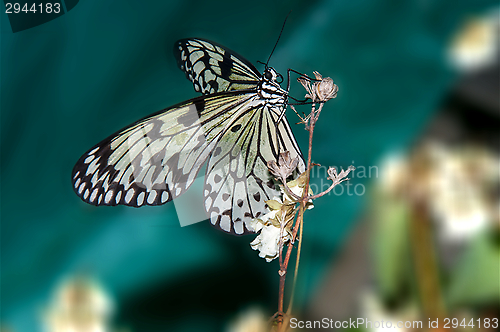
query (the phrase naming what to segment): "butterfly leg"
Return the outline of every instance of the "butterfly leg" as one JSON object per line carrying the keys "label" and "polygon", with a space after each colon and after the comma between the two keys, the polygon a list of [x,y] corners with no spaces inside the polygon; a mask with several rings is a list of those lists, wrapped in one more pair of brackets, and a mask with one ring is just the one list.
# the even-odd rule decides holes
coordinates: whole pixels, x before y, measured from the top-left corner
{"label": "butterfly leg", "polygon": [[[287,91],[289,91],[290,85],[290,73],[292,72],[297,74],[300,76],[312,81],[319,81],[316,79],[308,77],[306,74],[303,74],[293,69],[289,68],[287,70]],[[292,99],[296,100],[293,98],[292,98]]]}

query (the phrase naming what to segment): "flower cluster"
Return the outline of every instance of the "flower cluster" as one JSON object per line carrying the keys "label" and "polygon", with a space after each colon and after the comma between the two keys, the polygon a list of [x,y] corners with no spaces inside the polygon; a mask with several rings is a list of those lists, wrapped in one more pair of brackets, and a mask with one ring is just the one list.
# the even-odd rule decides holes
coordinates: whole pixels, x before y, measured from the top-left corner
{"label": "flower cluster", "polygon": [[[297,196],[300,199],[303,195],[306,182],[306,173],[302,173],[297,179],[287,182],[287,186],[293,195],[287,192],[283,186],[281,186],[282,198],[276,197],[274,199],[265,201],[271,211],[260,218],[253,219],[252,224],[255,232],[260,232],[258,236],[250,243],[252,249],[260,251],[259,257],[265,258],[268,263],[279,256],[280,246],[288,242],[292,239],[292,227],[295,216],[298,211],[298,204],[299,200],[292,196]],[[311,200],[306,205],[307,209],[314,208]],[[309,195],[312,195],[312,191],[309,189]]]}

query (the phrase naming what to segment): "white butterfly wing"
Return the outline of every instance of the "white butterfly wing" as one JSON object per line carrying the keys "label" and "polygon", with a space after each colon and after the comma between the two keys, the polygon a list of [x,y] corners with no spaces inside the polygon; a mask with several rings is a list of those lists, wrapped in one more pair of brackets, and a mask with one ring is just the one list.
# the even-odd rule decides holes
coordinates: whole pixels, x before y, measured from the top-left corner
{"label": "white butterfly wing", "polygon": [[204,192],[205,209],[213,225],[227,232],[237,235],[241,235],[254,232],[249,223],[252,219],[268,212],[265,201],[280,195],[270,174],[267,167],[267,160],[277,160],[279,153],[288,150],[292,158],[299,157],[299,172],[306,170],[303,158],[285,118],[276,126],[281,111],[281,107],[270,109],[263,105],[263,100],[256,96],[242,106],[243,110],[231,124],[229,130],[224,131],[208,161]]}
{"label": "white butterfly wing", "polygon": [[179,40],[174,46],[174,52],[179,68],[185,72],[186,76],[193,84],[195,90],[204,94],[210,94],[218,92],[235,90],[252,89],[256,87],[259,81],[261,75],[254,65],[235,52],[225,47],[210,41],[197,38]]}
{"label": "white butterfly wing", "polygon": [[163,204],[181,195],[190,187],[199,171],[213,149],[224,129],[230,123],[238,105],[249,99],[253,95],[237,93],[227,93],[223,96],[211,95],[194,99],[169,108],[145,118],[100,142],[81,157],[73,169],[72,178],[74,191],[86,202],[95,205],[116,205],[120,204],[137,207],[145,205],[156,205]]}

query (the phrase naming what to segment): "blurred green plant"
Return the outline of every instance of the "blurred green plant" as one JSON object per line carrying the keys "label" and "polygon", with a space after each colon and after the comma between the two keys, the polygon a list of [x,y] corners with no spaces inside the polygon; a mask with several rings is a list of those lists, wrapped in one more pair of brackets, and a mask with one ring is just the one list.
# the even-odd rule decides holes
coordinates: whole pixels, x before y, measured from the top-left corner
{"label": "blurred green plant", "polygon": [[[498,184],[498,175],[490,170],[498,169],[498,158],[489,152],[476,146],[456,149],[441,146],[434,142],[421,143],[408,157],[391,157],[383,168],[381,182],[372,192],[371,209],[374,220],[371,245],[379,297],[387,310],[396,312],[415,305],[420,308],[420,318],[470,318],[474,317],[493,318],[492,314],[500,309],[498,301],[500,297],[499,282],[500,243],[496,192],[491,189],[493,184]],[[477,203],[471,204],[471,198]]]}

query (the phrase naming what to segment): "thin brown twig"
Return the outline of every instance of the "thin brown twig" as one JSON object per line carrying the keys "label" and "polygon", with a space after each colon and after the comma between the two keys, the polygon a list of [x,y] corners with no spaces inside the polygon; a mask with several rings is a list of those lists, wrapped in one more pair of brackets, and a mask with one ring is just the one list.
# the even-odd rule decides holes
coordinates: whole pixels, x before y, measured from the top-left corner
{"label": "thin brown twig", "polygon": [[[311,162],[312,156],[312,145],[314,126],[317,119],[315,116],[315,104],[312,105],[311,115],[308,128],[309,134],[308,157],[306,169],[306,178],[305,187],[300,202],[300,210],[299,215],[297,218],[293,229],[292,240],[295,240],[299,229],[302,225],[303,215],[308,198]],[[286,273],[293,246],[293,245],[289,243],[283,264],[280,264],[280,278],[279,293],[278,312],[283,313],[283,302]],[[282,319],[278,321],[278,331],[286,331]],[[296,265],[297,266],[300,258],[299,253],[298,254]],[[319,110],[323,107],[323,103],[321,103]],[[288,315],[291,309],[286,311]]]}
{"label": "thin brown twig", "polygon": [[282,180],[283,186],[288,195],[296,200],[300,200],[301,198],[301,196],[296,195],[288,186],[286,182],[286,179]]}
{"label": "thin brown twig", "polygon": [[298,270],[301,252],[301,248],[303,235],[303,216],[304,210],[301,209],[299,212],[298,218],[300,218],[300,222],[299,224],[300,230],[299,234],[297,252],[294,276],[290,299],[287,311],[287,316],[290,316],[292,311],[293,304],[295,293],[296,285],[298,274]]}
{"label": "thin brown twig", "polygon": [[351,180],[349,178],[345,178],[339,181],[334,181],[330,187],[326,190],[322,192],[315,195],[309,196],[308,195],[308,199],[314,200],[315,199],[323,196],[330,192],[335,186],[345,181]]}
{"label": "thin brown twig", "polygon": [[[280,277],[279,290],[278,311],[274,317],[280,317],[276,320],[278,332],[282,332],[286,331],[291,316],[294,298],[299,266],[303,232],[303,216],[306,209],[307,205],[311,200],[325,195],[329,192],[337,185],[348,179],[344,179],[353,168],[349,167],[348,171],[342,171],[338,176],[334,168],[329,169],[329,177],[333,182],[331,186],[324,192],[314,195],[309,195],[310,181],[310,171],[312,166],[317,164],[312,164],[312,145],[314,128],[325,102],[330,99],[336,96],[338,89],[331,78],[323,78],[318,72],[314,72],[316,78],[315,83],[311,86],[311,79],[299,78],[298,80],[308,92],[305,98],[310,98],[312,101],[311,113],[302,118],[292,105],[289,105],[301,120],[309,134],[308,154],[305,175],[305,183],[302,194],[299,198],[288,186],[286,181],[285,174],[280,176],[285,192],[297,202],[299,203],[298,213],[292,228],[291,237],[286,252],[285,258],[282,257],[284,244],[282,238],[283,229],[281,230],[279,254],[280,256],[280,268],[279,273]],[[286,313],[284,311],[284,291],[287,271],[289,262],[297,235],[300,229],[299,235],[294,277],[291,296]],[[273,167],[277,174],[284,174],[276,169],[276,162]],[[316,109],[317,102],[320,106]]]}

